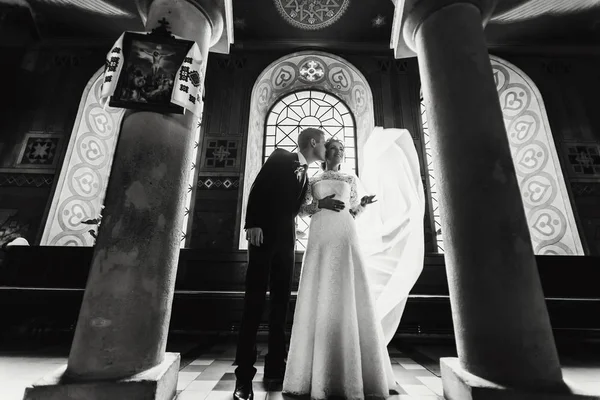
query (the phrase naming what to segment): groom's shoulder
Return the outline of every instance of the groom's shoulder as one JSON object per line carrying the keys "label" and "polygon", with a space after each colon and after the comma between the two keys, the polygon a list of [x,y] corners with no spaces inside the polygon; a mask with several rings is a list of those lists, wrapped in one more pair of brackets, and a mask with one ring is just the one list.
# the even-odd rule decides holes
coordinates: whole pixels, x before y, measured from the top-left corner
{"label": "groom's shoulder", "polygon": [[293,154],[291,152],[281,148],[276,148],[273,152],[272,154],[283,155],[284,155],[288,156]]}
{"label": "groom's shoulder", "polygon": [[293,153],[290,152],[284,149],[278,148],[273,151],[269,157],[269,159],[276,159],[278,160],[289,159],[293,158]]}

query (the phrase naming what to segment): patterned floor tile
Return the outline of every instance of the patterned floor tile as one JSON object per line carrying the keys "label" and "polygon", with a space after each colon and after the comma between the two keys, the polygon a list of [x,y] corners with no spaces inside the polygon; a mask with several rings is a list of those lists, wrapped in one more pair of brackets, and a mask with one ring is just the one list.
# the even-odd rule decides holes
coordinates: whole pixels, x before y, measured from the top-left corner
{"label": "patterned floor tile", "polygon": [[423,383],[416,379],[416,377],[409,375],[395,372],[394,375],[396,379],[396,382],[401,385],[404,384],[414,384],[416,385],[421,384]]}
{"label": "patterned floor tile", "polygon": [[206,398],[209,394],[209,392],[189,391],[185,391],[181,392],[176,398],[176,400],[205,400]]}
{"label": "patterned floor tile", "polygon": [[178,380],[176,390],[178,391],[182,391],[186,389],[189,385],[191,382],[184,381]]}
{"label": "patterned floor tile", "polygon": [[207,393],[213,390],[213,388],[217,385],[218,381],[210,381],[196,380],[192,382],[188,385],[184,392],[189,391],[208,392]]}
{"label": "patterned floor tile", "polygon": [[229,360],[217,359],[209,366],[212,368],[223,368],[227,369],[229,367],[233,365],[233,362]]}
{"label": "patterned floor tile", "polygon": [[199,381],[217,381],[217,382],[221,380],[224,374],[223,370],[222,372],[216,371],[211,371],[209,372],[202,373],[194,380]]}
{"label": "patterned floor tile", "polygon": [[417,385],[405,384],[401,384],[402,388],[405,390],[408,395],[415,396],[436,396],[436,394],[424,385],[421,384]]}
{"label": "patterned floor tile", "polygon": [[437,395],[439,396],[443,396],[443,388],[442,381],[441,379],[437,377],[427,376],[420,376],[416,378],[421,382]]}
{"label": "patterned floor tile", "polygon": [[182,369],[183,372],[194,372],[201,373],[205,371],[209,366],[210,365],[194,365],[193,363],[189,365]]}
{"label": "patterned floor tile", "polygon": [[426,369],[422,366],[418,364],[414,363],[400,363],[400,365],[404,368],[408,370],[424,370]]}
{"label": "patterned floor tile", "polygon": [[[231,396],[231,394],[235,389],[235,381],[229,380],[220,380],[217,384],[213,389],[213,391],[221,391],[228,392]],[[256,388],[252,388],[255,390],[256,392]]]}
{"label": "patterned floor tile", "polygon": [[201,366],[208,366],[212,364],[215,360],[213,359],[196,359],[190,363],[190,365]]}
{"label": "patterned floor tile", "polygon": [[405,356],[401,357],[393,357],[391,358],[399,364],[413,363],[416,362],[412,359]]}
{"label": "patterned floor tile", "polygon": [[177,389],[178,390],[183,390],[187,388],[191,382],[192,382],[201,374],[198,372],[188,372],[180,371],[178,376]]}
{"label": "patterned floor tile", "polygon": [[230,367],[231,362],[218,360],[211,365],[202,372],[195,380],[221,380],[227,372]]}
{"label": "patterned floor tile", "polygon": [[235,381],[236,379],[235,374],[233,373],[225,373],[221,379],[221,380],[230,381]]}
{"label": "patterned floor tile", "polygon": [[[179,376],[177,400],[230,400],[235,386],[235,367],[233,359],[235,352],[235,343],[228,343],[204,348],[204,352],[193,353],[182,366]],[[447,356],[452,351],[440,346],[422,346],[418,348],[423,352],[415,351],[417,347],[403,346],[400,351],[391,346],[389,350],[394,374],[399,385],[399,393],[387,400],[443,400],[443,391],[442,382],[439,376],[439,356]],[[24,387],[48,374],[66,362],[67,349],[62,357],[45,353],[32,351],[28,355],[16,354],[0,354],[0,400],[22,400]],[[575,358],[563,369],[564,375],[577,387],[600,394],[600,385],[597,378],[600,374],[600,362],[592,360],[584,362]],[[253,381],[255,400],[299,400],[281,394],[282,384],[267,384],[262,381],[264,370],[264,356],[269,351],[264,343],[258,347],[259,356],[256,365],[257,373]]]}
{"label": "patterned floor tile", "polygon": [[232,391],[220,391],[214,390],[209,393],[209,395],[203,400],[231,400],[232,398]]}
{"label": "patterned floor tile", "polygon": [[196,379],[200,374],[200,372],[191,372],[182,370],[182,371],[179,372],[178,377],[179,380],[189,380],[190,382]]}

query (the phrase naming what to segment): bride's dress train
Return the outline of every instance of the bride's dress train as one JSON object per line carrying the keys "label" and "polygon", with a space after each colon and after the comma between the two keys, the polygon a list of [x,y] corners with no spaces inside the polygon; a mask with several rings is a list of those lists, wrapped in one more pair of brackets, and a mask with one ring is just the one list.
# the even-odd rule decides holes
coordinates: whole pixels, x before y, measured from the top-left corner
{"label": "bride's dress train", "polygon": [[331,396],[340,396],[346,399],[363,399],[370,396],[382,398],[389,396],[389,390],[397,388],[381,326],[370,291],[363,258],[359,246],[354,220],[348,209],[348,205],[357,206],[356,183],[354,177],[327,170],[311,183],[312,195],[316,200],[332,194],[347,205],[345,211],[337,212],[323,209],[317,212],[311,217],[310,232],[299,285],[299,295],[295,310],[290,348],[283,389],[287,394],[310,395],[312,399],[325,399]]}

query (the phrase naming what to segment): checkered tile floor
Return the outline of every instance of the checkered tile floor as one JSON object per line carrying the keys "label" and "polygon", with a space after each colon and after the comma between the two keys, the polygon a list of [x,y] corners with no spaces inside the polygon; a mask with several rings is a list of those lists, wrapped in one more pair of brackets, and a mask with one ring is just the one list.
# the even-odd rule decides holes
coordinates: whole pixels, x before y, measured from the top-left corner
{"label": "checkered tile floor", "polygon": [[[166,351],[181,353],[182,358],[177,391],[177,400],[231,400],[235,382],[233,362],[235,351],[233,338],[222,338],[170,340]],[[439,357],[456,357],[456,349],[452,343],[430,344],[417,345],[405,343],[401,340],[397,345],[402,351],[393,346],[389,347],[395,374],[401,390],[399,395],[392,396],[389,400],[438,400],[443,398],[439,366]],[[22,400],[25,387],[66,364],[70,343],[47,345],[32,344],[22,345],[0,343],[0,400]],[[581,389],[600,396],[600,344],[584,347],[578,342],[573,345],[562,346],[561,357],[564,377]],[[256,400],[283,400],[280,384],[267,386],[262,382],[262,377],[266,345],[259,345],[260,355],[257,365],[258,372],[255,378],[254,387]]]}
{"label": "checkered tile floor", "polygon": [[[235,344],[224,344],[215,346],[181,369],[179,375],[177,400],[231,400],[235,384],[234,366]],[[434,400],[443,399],[441,379],[425,368],[402,353],[390,347],[390,355],[392,359],[394,372],[400,387],[400,394],[392,396],[390,400]],[[256,365],[258,371],[253,384],[256,400],[279,400],[283,398],[281,391],[281,385],[266,384],[262,383],[264,363],[264,356],[268,349],[263,345],[259,345],[259,358]]]}

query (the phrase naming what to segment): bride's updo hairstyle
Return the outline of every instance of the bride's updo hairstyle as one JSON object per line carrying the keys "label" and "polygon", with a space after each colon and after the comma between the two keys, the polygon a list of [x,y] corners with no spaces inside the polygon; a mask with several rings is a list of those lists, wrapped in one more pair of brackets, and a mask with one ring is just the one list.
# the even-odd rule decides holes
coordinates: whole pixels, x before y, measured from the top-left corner
{"label": "bride's updo hairstyle", "polygon": [[[326,158],[328,157],[329,151],[333,143],[339,143],[342,147],[343,150],[345,150],[345,146],[343,142],[338,139],[334,137],[330,137],[330,138],[326,140],[325,144],[326,154]],[[322,161],[321,166],[322,170],[325,171],[326,169],[326,161]],[[341,168],[341,165],[342,164],[338,165],[338,172]]]}

